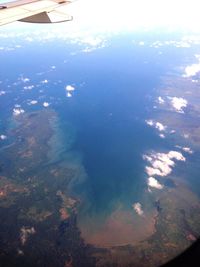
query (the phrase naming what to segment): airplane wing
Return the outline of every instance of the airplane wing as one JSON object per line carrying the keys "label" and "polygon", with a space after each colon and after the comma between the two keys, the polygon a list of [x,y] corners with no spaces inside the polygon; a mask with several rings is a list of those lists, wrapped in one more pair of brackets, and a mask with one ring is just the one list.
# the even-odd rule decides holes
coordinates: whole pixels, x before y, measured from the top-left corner
{"label": "airplane wing", "polygon": [[68,4],[74,1],[75,0],[21,0],[17,1],[3,4],[0,4],[0,26],[6,24],[16,21],[19,21],[35,23],[55,23],[60,22],[69,21],[73,19],[73,17],[69,15],[64,12],[60,11],[60,7],[64,5]]}

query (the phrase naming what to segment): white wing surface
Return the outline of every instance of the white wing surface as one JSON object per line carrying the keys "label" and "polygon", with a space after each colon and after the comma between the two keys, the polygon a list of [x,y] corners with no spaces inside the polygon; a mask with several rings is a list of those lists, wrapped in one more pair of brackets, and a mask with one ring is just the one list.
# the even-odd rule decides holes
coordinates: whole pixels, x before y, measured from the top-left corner
{"label": "white wing surface", "polygon": [[73,0],[65,1],[67,0],[61,1],[63,0],[19,0],[21,1],[17,1],[5,4],[1,4],[0,7],[0,26],[6,24],[16,21],[21,21],[35,23],[54,23],[68,21],[74,19],[70,16],[64,12],[60,11],[60,7],[63,5],[69,4],[69,3],[73,2]]}

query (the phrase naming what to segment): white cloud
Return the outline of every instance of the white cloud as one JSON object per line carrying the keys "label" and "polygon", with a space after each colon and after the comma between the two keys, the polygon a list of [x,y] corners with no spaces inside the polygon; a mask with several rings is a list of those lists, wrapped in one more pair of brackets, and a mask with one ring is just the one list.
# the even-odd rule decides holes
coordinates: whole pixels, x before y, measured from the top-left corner
{"label": "white cloud", "polygon": [[142,205],[138,202],[136,204],[135,202],[132,206],[138,215],[142,216],[143,214],[144,216],[144,213],[142,209]]}
{"label": "white cloud", "polygon": [[43,104],[44,107],[48,107],[50,104],[51,103],[45,102]]}
{"label": "white cloud", "polygon": [[153,126],[154,124],[153,120],[145,120],[146,124],[150,126]]}
{"label": "white cloud", "polygon": [[89,45],[95,47],[100,46],[98,45],[102,44],[103,41],[100,37],[88,36],[86,37],[82,39],[81,38],[81,42]]}
{"label": "white cloud", "polygon": [[26,77],[22,77],[24,76],[20,77],[20,80],[24,83],[26,83],[30,81],[30,79]]}
{"label": "white cloud", "polygon": [[34,227],[29,228],[24,226],[20,229],[20,239],[23,246],[26,242],[29,236],[35,234],[36,232]]}
{"label": "white cloud", "polygon": [[0,49],[0,51],[14,51],[16,47],[12,47],[6,46],[5,47],[1,46]]}
{"label": "white cloud", "polygon": [[72,97],[72,94],[69,92],[67,92],[66,95],[68,98]]}
{"label": "white cloud", "polygon": [[16,109],[17,108],[20,108],[22,106],[19,104],[15,104]]}
{"label": "white cloud", "polygon": [[163,185],[162,185],[153,177],[149,177],[148,180],[148,186],[158,189],[163,189]]}
{"label": "white cloud", "polygon": [[170,151],[168,154],[169,159],[175,159],[179,161],[185,161],[186,159],[185,158],[180,152],[176,151]]}
{"label": "white cloud", "polygon": [[167,97],[170,99],[172,107],[176,110],[174,111],[176,111],[180,113],[184,113],[184,112],[183,108],[187,107],[188,103],[189,102],[185,99],[180,97],[181,98],[177,97]]}
{"label": "white cloud", "polygon": [[7,136],[3,134],[0,135],[0,140],[6,140],[7,138]]}
{"label": "white cloud", "polygon": [[38,103],[38,101],[36,100],[32,100],[28,102],[28,105],[34,105]]}
{"label": "white cloud", "polygon": [[179,47],[185,48],[189,48],[192,46],[188,43],[184,42],[180,42],[180,43],[175,45],[177,48],[181,48]]}
{"label": "white cloud", "polygon": [[169,175],[172,171],[172,167],[176,166],[174,160],[180,161],[184,161],[186,160],[184,156],[180,152],[176,151],[170,151],[167,153],[152,153],[149,155],[144,155],[142,158],[150,163],[150,166],[146,166],[145,169],[146,173],[151,177],[156,175],[157,176],[161,176],[163,177]]}
{"label": "white cloud", "polygon": [[25,86],[23,87],[25,91],[26,90],[32,90],[34,87],[34,85],[28,85],[30,86]]}
{"label": "white cloud", "polygon": [[75,87],[71,85],[67,85],[65,88],[66,92],[66,97],[70,98],[71,96],[72,98],[72,93],[75,89]]}
{"label": "white cloud", "polygon": [[65,88],[66,91],[70,92],[75,90],[75,87],[71,85],[67,85]]}
{"label": "white cloud", "polygon": [[196,57],[199,61],[199,63],[190,65],[185,68],[185,75],[184,73],[183,77],[191,77],[195,76],[199,71],[200,73],[200,55],[196,55]]}
{"label": "white cloud", "polygon": [[7,94],[6,93],[6,92],[2,90],[1,92],[0,90],[0,96]]}
{"label": "white cloud", "polygon": [[[191,43],[194,43],[190,40],[187,40],[183,38],[182,39],[177,41],[177,40],[160,41],[156,41],[151,44],[150,47],[158,48],[160,47],[167,46],[171,46],[179,48],[187,48],[191,47]],[[159,53],[160,54],[162,54],[161,50]]]}
{"label": "white cloud", "polygon": [[190,77],[195,76],[199,71],[200,73],[200,63],[198,64],[194,64],[190,66],[187,66],[185,69],[185,73],[184,77]]}
{"label": "white cloud", "polygon": [[165,137],[165,135],[163,134],[159,134],[160,138],[164,139]]}
{"label": "white cloud", "polygon": [[160,175],[163,176],[165,176],[171,173],[172,169],[171,168],[171,164],[170,166],[167,162],[160,160],[156,160],[152,163],[152,167],[156,170],[159,169],[161,173]]}
{"label": "white cloud", "polygon": [[34,39],[29,36],[28,36],[24,39],[28,42],[33,42]]}
{"label": "white cloud", "polygon": [[46,78],[45,80],[42,80],[41,83],[43,84],[47,84],[49,82]]}
{"label": "white cloud", "polygon": [[79,37],[74,40],[73,39],[73,43],[76,43],[83,46],[83,45],[86,46],[85,48],[81,50],[81,52],[88,53],[94,51],[98,49],[105,48],[106,46],[105,36],[104,38],[99,36],[95,36],[92,34],[85,34],[85,37],[84,35]]}
{"label": "white cloud", "polygon": [[87,47],[82,50],[80,51],[84,53],[89,53],[101,48],[104,48],[106,46],[103,44],[95,47],[94,46],[90,47]]}
{"label": "white cloud", "polygon": [[153,160],[153,153],[149,154],[150,155],[147,154],[143,155],[143,160],[145,160],[149,162],[152,162]]}
{"label": "white cloud", "polygon": [[161,176],[165,176],[168,174],[164,174],[158,169],[156,169],[152,167],[146,166],[145,169],[146,173],[150,176],[155,176],[153,175]]}
{"label": "white cloud", "polygon": [[165,102],[165,101],[160,95],[157,99],[157,102],[160,104],[164,104]]}
{"label": "white cloud", "polygon": [[144,41],[140,41],[138,44],[141,46],[144,46],[145,45]]}
{"label": "white cloud", "polygon": [[194,79],[192,79],[192,83],[198,83],[198,80]]}
{"label": "white cloud", "polygon": [[166,127],[166,125],[165,127],[162,123],[158,122],[155,122],[155,128],[159,130],[160,131],[165,131]]}
{"label": "white cloud", "polygon": [[24,109],[20,108],[14,108],[13,111],[13,115],[16,116],[17,116],[24,113],[25,112]]}

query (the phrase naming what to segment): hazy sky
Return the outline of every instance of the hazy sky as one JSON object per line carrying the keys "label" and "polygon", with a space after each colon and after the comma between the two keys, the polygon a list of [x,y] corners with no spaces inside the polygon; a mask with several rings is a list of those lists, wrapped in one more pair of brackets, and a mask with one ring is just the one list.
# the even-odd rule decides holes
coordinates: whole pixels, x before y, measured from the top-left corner
{"label": "hazy sky", "polygon": [[200,10],[200,0],[80,0],[67,7],[70,13],[74,15],[75,20],[75,24],[79,25],[79,27],[94,27],[104,29],[114,29],[112,30],[121,29],[136,29],[142,27],[160,27],[160,26],[189,28],[195,30],[199,28],[200,22],[199,10]]}
{"label": "hazy sky", "polygon": [[[77,0],[75,3],[68,5],[64,8],[60,8],[65,10],[74,17],[74,21],[69,24],[67,28],[80,30],[85,29],[89,29],[92,31],[117,31],[132,30],[144,28],[153,28],[165,26],[172,29],[179,28],[185,29],[186,28],[195,31],[200,31],[200,15],[199,17],[200,4],[200,0]],[[15,27],[13,23],[11,27]],[[5,1],[0,0],[1,3]],[[63,28],[63,25],[59,27]]]}

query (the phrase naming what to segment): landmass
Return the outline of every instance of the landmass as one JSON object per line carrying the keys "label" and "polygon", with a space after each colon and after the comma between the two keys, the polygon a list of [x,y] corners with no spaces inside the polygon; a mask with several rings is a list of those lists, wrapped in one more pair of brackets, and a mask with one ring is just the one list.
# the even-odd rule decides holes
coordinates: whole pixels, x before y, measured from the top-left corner
{"label": "landmass", "polygon": [[17,266],[93,266],[93,258],[91,255],[90,249],[83,240],[76,224],[76,216],[79,200],[70,195],[69,190],[70,181],[77,178],[77,171],[74,166],[70,167],[68,163],[62,164],[49,163],[48,151],[52,150],[50,140],[56,132],[52,125],[57,120],[56,113],[50,109],[20,115],[14,119],[14,127],[10,129],[8,137],[12,142],[1,151],[0,196],[0,214],[1,218],[0,229],[0,261],[2,267]]}

